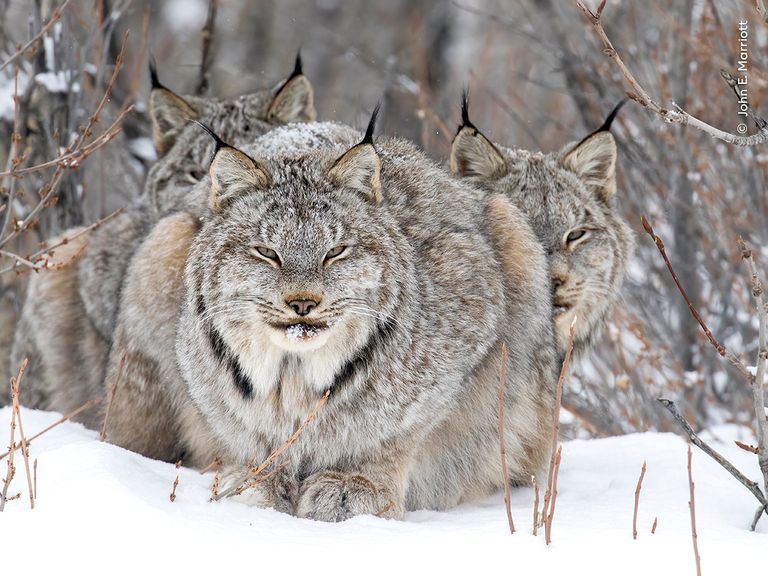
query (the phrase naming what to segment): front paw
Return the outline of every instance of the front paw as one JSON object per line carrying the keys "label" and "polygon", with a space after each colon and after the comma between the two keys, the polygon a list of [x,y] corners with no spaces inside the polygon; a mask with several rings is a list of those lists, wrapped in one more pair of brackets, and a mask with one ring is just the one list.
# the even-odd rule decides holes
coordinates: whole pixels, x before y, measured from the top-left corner
{"label": "front paw", "polygon": [[402,505],[398,505],[387,492],[378,487],[368,478],[360,474],[348,474],[330,471],[313,474],[302,483],[295,514],[299,517],[331,522],[340,522],[357,515],[376,515],[387,518],[402,518]]}
{"label": "front paw", "polygon": [[293,476],[279,471],[267,477],[261,481],[257,479],[246,479],[249,468],[245,466],[227,466],[221,472],[217,493],[242,503],[259,508],[272,508],[280,512],[295,514],[295,505],[298,494],[298,484]]}

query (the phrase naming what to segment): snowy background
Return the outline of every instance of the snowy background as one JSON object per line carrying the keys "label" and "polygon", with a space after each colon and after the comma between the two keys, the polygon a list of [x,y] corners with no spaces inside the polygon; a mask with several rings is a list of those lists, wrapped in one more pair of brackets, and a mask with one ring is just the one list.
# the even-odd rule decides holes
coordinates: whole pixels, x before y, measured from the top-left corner
{"label": "snowy background", "polygon": [[[675,435],[650,433],[595,440],[575,440],[564,444],[551,546],[545,544],[543,530],[532,537],[533,490],[524,487],[512,491],[512,507],[517,533],[509,535],[502,494],[445,512],[423,511],[407,513],[404,522],[361,516],[339,524],[325,524],[229,501],[209,503],[213,475],[154,461],[100,441],[97,433],[67,422],[32,442],[29,457],[38,460],[36,509],[30,511],[21,459],[9,494],[23,493],[21,498],[9,502],[0,520],[0,540],[8,545],[2,572],[40,574],[77,572],[83,574],[188,573],[379,574],[480,574],[484,573],[626,575],[695,574],[688,503],[687,450],[685,442]],[[756,534],[748,530],[757,502],[710,458],[695,450],[693,460],[698,538],[703,575],[759,574],[768,548],[768,522],[762,521]],[[722,425],[704,436],[755,481],[760,477],[754,457],[735,447],[732,440],[752,441],[748,430]],[[28,436],[58,420],[58,414],[23,410],[22,416]],[[638,540],[631,539],[634,492],[643,461],[648,462],[638,512]],[[0,432],[9,428],[10,408],[0,410]],[[175,476],[179,476],[175,503],[169,500]],[[655,517],[658,521],[656,533],[649,533]]]}

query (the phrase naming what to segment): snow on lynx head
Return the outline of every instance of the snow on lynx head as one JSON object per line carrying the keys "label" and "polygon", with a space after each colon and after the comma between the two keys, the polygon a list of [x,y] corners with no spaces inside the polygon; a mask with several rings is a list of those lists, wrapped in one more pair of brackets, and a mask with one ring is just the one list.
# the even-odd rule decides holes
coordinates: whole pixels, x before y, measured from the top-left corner
{"label": "snow on lynx head", "polygon": [[561,347],[565,346],[571,321],[578,315],[574,346],[577,353],[587,351],[598,335],[619,295],[627,263],[633,250],[634,240],[628,225],[612,204],[616,189],[616,144],[609,128],[621,105],[615,108],[602,127],[578,142],[568,144],[560,151],[547,154],[495,145],[469,121],[466,93],[462,105],[462,123],[452,144],[450,167],[453,174],[468,178],[489,191],[502,193],[509,197],[526,216],[548,255],[556,326]]}

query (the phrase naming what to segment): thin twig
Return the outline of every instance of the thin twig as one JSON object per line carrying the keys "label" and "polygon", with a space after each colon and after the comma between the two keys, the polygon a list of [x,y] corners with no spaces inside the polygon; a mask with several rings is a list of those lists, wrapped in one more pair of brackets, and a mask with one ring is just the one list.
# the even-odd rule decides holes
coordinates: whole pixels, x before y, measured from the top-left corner
{"label": "thin twig", "polygon": [[756,455],[760,453],[759,449],[757,447],[750,445],[748,445],[737,440],[734,442],[736,446],[746,451]]}
{"label": "thin twig", "polygon": [[699,438],[685,418],[682,416],[674,402],[668,399],[658,398],[658,400],[672,415],[686,434],[691,442],[712,458],[726,470],[752,493],[755,497],[764,507],[768,505],[768,501],[757,483],[750,480],[745,476],[720,454],[705,442]]}
{"label": "thin twig", "polygon": [[575,326],[578,316],[574,316],[570,324],[566,350],[556,388],[556,395],[553,416],[552,449],[547,482],[542,513],[542,519],[544,523],[546,544],[551,543],[551,529],[556,495],[557,475],[559,470],[560,456],[561,451],[558,445],[560,426],[560,413],[564,383],[572,354]]}
{"label": "thin twig", "polygon": [[201,475],[206,473],[210,471],[211,469],[216,468],[221,466],[223,461],[221,457],[217,456],[206,466],[199,471]]}
{"label": "thin twig", "polygon": [[[35,270],[54,268],[59,268],[61,263],[50,266],[46,259],[53,257],[53,251],[62,246],[70,243],[80,237],[96,229],[123,211],[123,207],[118,209],[77,232],[71,236],[65,236],[55,243],[50,246],[44,246],[40,249],[27,257],[25,265],[30,264]],[[17,267],[15,264],[0,270],[0,275],[10,271]],[[20,259],[17,255],[0,250],[0,254],[6,254],[16,259]],[[41,267],[40,263],[41,259],[46,260]]]}
{"label": "thin twig", "polygon": [[658,524],[658,517],[654,517],[654,520],[651,529],[651,534],[655,534]]}
{"label": "thin twig", "polygon": [[[40,194],[41,198],[24,220],[18,222],[15,230],[11,232],[4,238],[0,242],[0,247],[4,246],[28,228],[42,209],[46,207],[53,196],[63,176],[64,166],[58,165],[51,178],[40,190]],[[77,161],[74,160],[65,167],[75,167],[83,160],[94,151],[110,142],[119,133],[121,129],[120,125],[123,119],[134,107],[130,106],[121,112],[111,126],[95,140],[84,147],[78,157]]]}
{"label": "thin twig", "polygon": [[13,409],[15,412],[18,425],[23,458],[29,493],[30,503],[31,509],[34,509],[34,497],[33,480],[29,464],[29,453],[26,441],[24,437],[24,433],[20,407],[19,396],[20,384],[28,364],[28,359],[24,358],[19,368],[17,376],[11,380],[11,393]]}
{"label": "thin twig", "polygon": [[176,490],[179,483],[179,475],[177,475],[173,483],[171,495],[170,493],[170,500],[172,503],[175,502],[176,498]]}
{"label": "thin twig", "polygon": [[213,56],[212,47],[214,36],[218,0],[209,0],[206,22],[201,32],[202,40],[202,53],[198,83],[196,91],[197,95],[203,96],[208,93],[210,84],[210,68]]}
{"label": "thin twig", "polygon": [[108,402],[105,411],[104,418],[100,435],[100,441],[105,441],[107,433],[108,420],[110,412],[122,375],[127,353],[124,349],[121,354],[119,360],[116,378],[113,385],[110,388]]}
{"label": "thin twig", "polygon": [[514,535],[515,529],[511,508],[510,487],[506,457],[505,440],[505,430],[504,401],[506,381],[507,348],[506,343],[502,343],[501,350],[501,360],[499,384],[498,399],[498,429],[500,452],[500,459],[504,489],[504,497],[506,512],[510,533]]}
{"label": "thin twig", "polygon": [[637,518],[639,505],[639,501],[642,484],[646,471],[646,462],[644,461],[642,466],[641,471],[636,487],[634,501],[633,523],[632,527],[633,533],[633,539],[636,540],[637,538]]}
{"label": "thin twig", "polygon": [[[77,416],[81,413],[99,404],[103,399],[102,397],[98,397],[87,402],[78,408],[67,414],[41,431],[29,438],[25,439],[27,446],[29,446],[33,440],[38,438],[52,429],[69,420]],[[0,461],[17,450],[21,446],[20,442],[15,445],[12,445],[10,450],[0,455]]]}
{"label": "thin twig", "polygon": [[220,472],[216,471],[213,482],[212,487],[212,491],[211,500],[216,500],[217,496],[218,496],[218,492],[220,480]]}
{"label": "thin twig", "polygon": [[692,460],[692,452],[690,444],[688,444],[687,459],[687,464],[689,483],[690,498],[689,505],[691,521],[692,536],[693,546],[696,564],[697,576],[701,576],[701,566],[700,557],[698,549],[696,524],[695,517],[695,508],[694,485],[692,477],[692,468],[691,464]]}
{"label": "thin twig", "polygon": [[38,42],[62,16],[64,10],[69,3],[70,0],[64,0],[60,6],[54,10],[49,20],[41,29],[37,34],[0,65],[0,71],[1,71],[14,62]]}
{"label": "thin twig", "polygon": [[37,458],[35,458],[33,466],[34,485],[33,490],[34,488],[34,497],[36,501],[37,499],[37,472],[38,462]]}
{"label": "thin twig", "polygon": [[[8,489],[15,474],[15,468],[13,462],[13,455],[15,451],[11,451],[7,464],[7,471],[2,490],[0,494],[0,512],[4,511],[5,504],[8,500],[7,495]],[[10,425],[10,441],[9,445],[11,448],[14,444],[16,421],[16,414],[15,410],[12,410]]]}
{"label": "thin twig", "polygon": [[601,17],[605,2],[601,2],[600,8],[594,14],[581,0],[577,0],[576,5],[585,14],[603,43],[605,53],[616,65],[635,92],[626,92],[627,96],[658,115],[666,122],[692,126],[708,134],[713,137],[732,144],[743,146],[753,146],[768,142],[768,125],[762,118],[758,124],[759,130],[754,134],[747,136],[736,135],[719,129],[693,116],[677,105],[673,103],[673,109],[663,107],[656,102],[639,83],[625,64],[603,28]]}
{"label": "thin twig", "polygon": [[246,484],[251,480],[261,475],[263,471],[267,468],[284,452],[297,440],[304,430],[315,418],[320,409],[325,405],[330,395],[330,390],[327,390],[317,404],[302,423],[286,441],[269,455],[259,466],[250,468],[240,482],[235,484],[217,496],[214,500],[218,501],[234,494],[240,494],[247,487]]}
{"label": "thin twig", "polygon": [[564,381],[572,353],[573,347],[574,328],[577,320],[575,315],[569,329],[569,336],[565,355],[563,360],[559,377],[557,382],[555,404],[553,411],[553,426],[551,454],[547,481],[542,512],[542,517],[545,527],[545,533],[547,536],[547,543],[549,543],[547,525],[548,519],[550,514],[549,509],[551,500],[553,495],[555,464],[559,435],[560,425],[559,421]]}
{"label": "thin twig", "polygon": [[[765,405],[765,387],[766,367],[768,359],[768,309],[765,304],[763,287],[756,268],[752,251],[740,237],[738,241],[741,252],[742,259],[746,262],[751,276],[751,291],[757,311],[759,328],[758,335],[758,350],[756,366],[754,377],[749,381],[753,395],[753,402],[757,427],[757,451],[759,467],[763,476],[763,491],[768,497],[768,418]],[[768,511],[763,505],[763,509],[768,515]],[[759,512],[756,517],[760,518]]]}
{"label": "thin twig", "polygon": [[656,235],[653,228],[646,218],[642,215],[641,222],[646,233],[652,238],[668,269],[679,291],[683,297],[693,317],[699,324],[710,343],[717,351],[719,355],[725,358],[750,382],[753,377],[743,362],[720,342],[715,337],[695,307],[679,280],[670,260],[667,255],[664,243],[660,237]]}
{"label": "thin twig", "polygon": [[550,505],[550,508],[545,519],[545,541],[548,546],[551,542],[551,534],[555,509],[558,494],[557,487],[562,450],[562,445],[559,444],[554,463],[554,471]]}

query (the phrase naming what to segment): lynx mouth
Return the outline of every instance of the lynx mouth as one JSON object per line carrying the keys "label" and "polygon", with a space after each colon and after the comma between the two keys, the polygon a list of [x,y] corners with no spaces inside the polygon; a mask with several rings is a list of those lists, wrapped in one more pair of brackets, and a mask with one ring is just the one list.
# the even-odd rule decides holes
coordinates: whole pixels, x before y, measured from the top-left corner
{"label": "lynx mouth", "polygon": [[281,327],[285,330],[286,338],[292,342],[302,342],[311,340],[329,328],[327,323],[303,323],[288,324]]}

